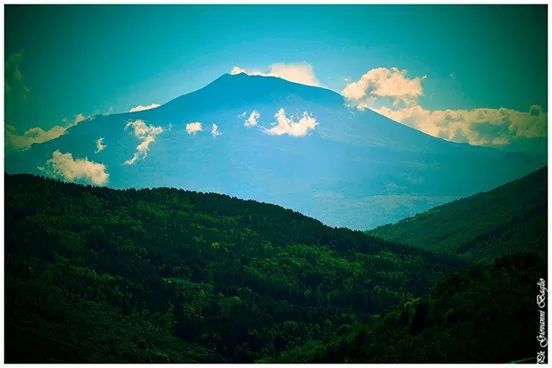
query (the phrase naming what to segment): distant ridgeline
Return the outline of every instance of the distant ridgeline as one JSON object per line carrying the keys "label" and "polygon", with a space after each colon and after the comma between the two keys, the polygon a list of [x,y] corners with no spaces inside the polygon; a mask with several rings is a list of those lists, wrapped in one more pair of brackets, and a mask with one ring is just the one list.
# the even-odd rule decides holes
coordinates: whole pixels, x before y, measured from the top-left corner
{"label": "distant ridgeline", "polygon": [[534,356],[535,277],[545,274],[545,260],[533,254],[518,254],[496,260],[492,265],[469,266],[468,259],[448,253],[440,254],[387,241],[357,231],[327,227],[320,222],[279,206],[237,199],[228,196],[171,189],[118,190],[77,185],[26,175],[6,175],[5,314],[6,362],[190,362],[319,361],[323,362],[460,361],[504,362]]}
{"label": "distant ridgeline", "polygon": [[506,184],[488,192],[481,193],[440,206],[394,224],[382,226],[367,233],[389,240],[437,252],[446,252],[466,257],[478,262],[489,262],[500,256],[526,251],[535,252],[545,258],[547,253],[547,166],[522,178]]}

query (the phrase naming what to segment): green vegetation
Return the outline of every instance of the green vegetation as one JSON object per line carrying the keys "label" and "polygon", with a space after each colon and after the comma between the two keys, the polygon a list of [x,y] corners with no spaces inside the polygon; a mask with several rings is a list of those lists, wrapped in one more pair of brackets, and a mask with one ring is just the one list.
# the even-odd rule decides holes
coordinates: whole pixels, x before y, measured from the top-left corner
{"label": "green vegetation", "polygon": [[7,362],[496,362],[512,362],[535,357],[536,282],[546,274],[546,168],[494,190],[442,206],[398,224],[377,229],[373,233],[422,247],[449,251],[442,254],[398,244],[352,230],[330,228],[313,219],[280,207],[216,194],[205,194],[172,189],[124,190],[80,186],[28,175],[6,175],[5,330]]}
{"label": "green vegetation", "polygon": [[392,243],[350,230],[329,228],[317,221],[281,207],[214,194],[203,194],[172,189],[124,190],[80,186],[27,175],[6,175],[5,319],[6,361],[11,362],[249,362],[278,356],[283,352],[352,331],[386,309],[427,293],[437,282],[466,264],[452,255],[440,255]]}
{"label": "green vegetation", "polygon": [[397,307],[390,308],[379,318],[325,341],[310,341],[304,345],[293,348],[277,357],[264,361],[283,362],[370,362],[379,363],[402,362],[483,363],[512,362],[536,357],[536,316],[535,297],[539,278],[546,274],[546,261],[533,254],[519,254],[498,259],[491,265],[479,265],[470,267],[438,285],[431,294],[411,300]]}
{"label": "green vegetation", "polygon": [[481,193],[440,206],[394,224],[380,227],[369,232],[369,234],[393,241],[437,252],[448,252],[480,262],[491,262],[497,257],[527,251],[536,252],[546,257],[547,233],[547,166],[533,173],[485,193]]}

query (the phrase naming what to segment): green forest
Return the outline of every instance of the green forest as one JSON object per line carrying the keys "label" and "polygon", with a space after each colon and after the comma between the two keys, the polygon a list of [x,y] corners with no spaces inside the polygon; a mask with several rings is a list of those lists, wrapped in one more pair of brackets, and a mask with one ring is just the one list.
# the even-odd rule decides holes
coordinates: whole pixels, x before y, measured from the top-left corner
{"label": "green forest", "polygon": [[[72,184],[29,175],[5,175],[5,351],[7,362],[86,362],[95,363],[134,362],[507,362],[534,356],[535,295],[537,278],[546,274],[546,169],[531,178],[534,191],[544,188],[544,197],[539,195],[540,212],[532,212],[530,231],[522,231],[529,215],[522,211],[494,225],[444,252],[433,252],[435,247],[397,239],[387,240],[362,232],[325,226],[321,222],[275,205],[237,199],[225,195],[170,189],[118,190]],[[508,243],[508,252],[485,251],[485,263],[464,255],[467,246],[494,249]],[[488,216],[472,215],[467,216],[473,223],[489,221]],[[519,211],[519,205],[512,204],[509,211]],[[511,190],[512,201],[521,198]],[[434,232],[442,228],[436,219]],[[510,245],[523,242],[523,248]]]}

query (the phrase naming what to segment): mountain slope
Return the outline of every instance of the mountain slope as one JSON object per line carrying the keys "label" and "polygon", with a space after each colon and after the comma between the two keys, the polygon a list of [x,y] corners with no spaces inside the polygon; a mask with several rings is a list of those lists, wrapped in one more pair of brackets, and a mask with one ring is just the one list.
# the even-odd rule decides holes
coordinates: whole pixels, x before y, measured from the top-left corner
{"label": "mountain slope", "polygon": [[491,363],[536,362],[535,324],[537,312],[535,298],[537,281],[546,274],[546,258],[538,257],[533,254],[519,254],[498,259],[493,264],[473,266],[461,271],[442,282],[429,294],[389,309],[380,316],[324,341],[310,341],[274,357],[263,360],[262,362],[341,363]]}
{"label": "mountain slope", "polygon": [[455,257],[398,245],[349,230],[330,228],[315,220],[277,206],[232,198],[225,195],[196,193],[173,189],[116,190],[70,184],[28,175],[6,175],[5,244],[6,360],[11,362],[250,362],[275,355],[311,340],[326,339],[391,306],[427,292],[436,282],[466,264]]}
{"label": "mountain slope", "polygon": [[547,243],[547,166],[518,180],[509,183],[492,190],[446,204],[391,225],[386,225],[373,230],[370,234],[386,239],[434,251],[455,253],[479,260],[491,260],[498,256],[524,251],[533,251],[545,256]]}
{"label": "mountain slope", "polygon": [[[533,158],[520,154],[508,154],[497,150],[452,143],[432,137],[386,118],[370,110],[360,111],[349,109],[341,95],[325,89],[297,84],[277,78],[241,74],[222,76],[202,89],[175,99],[157,108],[139,112],[94,117],[69,129],[66,134],[52,141],[33,145],[28,151],[7,153],[6,170],[10,173],[31,173],[63,178],[58,167],[66,162],[52,163],[53,152],[70,153],[75,160],[84,158],[105,165],[109,178],[106,185],[115,188],[167,186],[200,191],[209,191],[278,204],[316,218],[327,224],[364,230],[395,221],[457,198],[490,189],[536,169],[538,164]],[[298,124],[305,115],[317,121],[304,136],[273,135],[267,134],[279,118],[284,124]],[[138,120],[158,130],[140,137],[128,124]],[[189,135],[185,128],[191,122],[202,122],[203,130]],[[243,126],[253,110],[260,114],[255,126]],[[102,138],[106,148],[97,153],[96,140]],[[213,122],[217,124],[220,136],[209,135]],[[138,158],[130,164],[124,164],[133,158],[136,153]]]}

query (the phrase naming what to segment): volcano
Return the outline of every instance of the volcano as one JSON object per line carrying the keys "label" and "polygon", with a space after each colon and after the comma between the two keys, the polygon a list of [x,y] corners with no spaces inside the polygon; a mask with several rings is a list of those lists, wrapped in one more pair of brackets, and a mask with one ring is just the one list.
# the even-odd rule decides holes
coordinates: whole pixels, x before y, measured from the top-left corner
{"label": "volcano", "polygon": [[522,176],[538,168],[540,164],[529,156],[450,142],[430,136],[389,119],[371,110],[359,111],[349,108],[343,96],[327,89],[299,84],[273,77],[225,74],[200,90],[179,97],[157,108],[136,112],[95,116],[68,129],[65,134],[51,141],[33,145],[26,151],[6,153],[6,171],[10,173],[31,173],[76,181],[87,181],[55,166],[62,163],[57,159],[70,157],[80,163],[93,162],[104,165],[108,177],[102,184],[115,188],[173,187],[204,192],[218,192],[241,198],[273,203],[296,210],[330,225],[364,230],[399,220],[443,203],[492,188]]}

